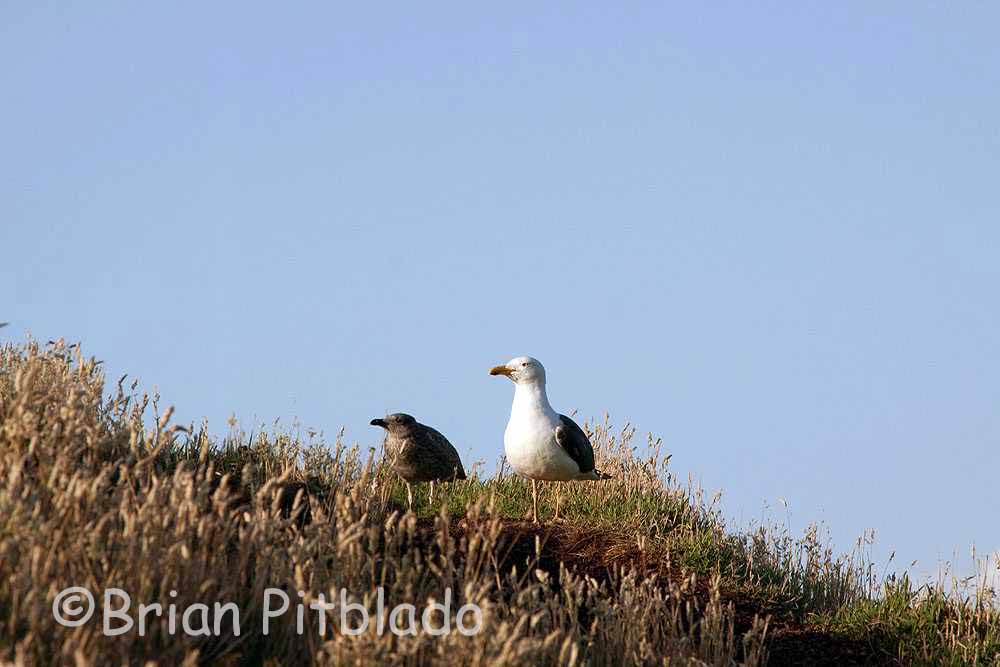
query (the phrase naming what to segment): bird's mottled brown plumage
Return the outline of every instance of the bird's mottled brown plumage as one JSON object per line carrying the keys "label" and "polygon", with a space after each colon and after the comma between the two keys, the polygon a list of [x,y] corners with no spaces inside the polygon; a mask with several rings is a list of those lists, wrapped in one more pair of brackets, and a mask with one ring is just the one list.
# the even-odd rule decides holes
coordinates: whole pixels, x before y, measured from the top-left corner
{"label": "bird's mottled brown plumage", "polygon": [[372,420],[372,424],[386,429],[387,433],[385,443],[387,453],[390,457],[392,468],[401,478],[410,483],[466,479],[466,475],[458,452],[442,434],[433,428],[419,423],[412,416],[397,412],[380,419]]}

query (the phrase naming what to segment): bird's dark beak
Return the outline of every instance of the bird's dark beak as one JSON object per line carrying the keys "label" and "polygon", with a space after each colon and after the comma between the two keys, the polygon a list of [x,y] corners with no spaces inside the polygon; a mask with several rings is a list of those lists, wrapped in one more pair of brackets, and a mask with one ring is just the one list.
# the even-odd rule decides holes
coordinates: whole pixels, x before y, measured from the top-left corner
{"label": "bird's dark beak", "polygon": [[377,418],[370,421],[370,425],[374,426],[378,426],[384,428],[386,428],[386,423],[383,419],[379,419]]}
{"label": "bird's dark beak", "polygon": [[500,365],[492,368],[489,372],[491,376],[502,375],[510,377],[512,370],[504,365]]}

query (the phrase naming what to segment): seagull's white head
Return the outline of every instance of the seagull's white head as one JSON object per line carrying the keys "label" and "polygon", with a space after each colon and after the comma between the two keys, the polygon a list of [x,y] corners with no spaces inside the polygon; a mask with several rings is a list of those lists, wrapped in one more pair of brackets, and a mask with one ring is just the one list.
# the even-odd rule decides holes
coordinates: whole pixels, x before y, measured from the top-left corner
{"label": "seagull's white head", "polygon": [[502,365],[494,367],[490,370],[490,375],[504,375],[517,384],[545,384],[545,370],[542,364],[536,359],[526,356],[521,356],[513,359]]}

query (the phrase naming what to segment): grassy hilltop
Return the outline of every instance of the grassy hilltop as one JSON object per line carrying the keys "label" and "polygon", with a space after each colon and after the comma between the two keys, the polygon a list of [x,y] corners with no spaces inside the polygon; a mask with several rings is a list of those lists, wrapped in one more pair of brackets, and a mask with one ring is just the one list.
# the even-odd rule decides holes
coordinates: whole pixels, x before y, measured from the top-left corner
{"label": "grassy hilltop", "polygon": [[[525,520],[531,505],[530,484],[506,472],[445,485],[429,504],[425,485],[417,493],[415,512],[406,512],[405,492],[379,454],[334,443],[304,443],[287,434],[236,435],[214,442],[205,431],[170,423],[170,411],[132,385],[106,385],[99,366],[72,346],[27,344],[0,349],[0,662],[21,665],[303,665],[573,665],[956,664],[1000,665],[1000,615],[987,596],[947,594],[936,588],[915,589],[906,577],[880,577],[862,557],[835,555],[812,529],[799,538],[771,525],[738,532],[727,527],[716,505],[672,478],[658,441],[636,444],[632,428],[613,429],[605,422],[588,425],[600,469],[614,475],[611,481],[564,484],[561,521],[551,522],[555,499],[546,489],[540,526]],[[337,630],[334,611],[325,638],[319,635],[315,611],[305,617],[305,632],[298,634],[294,612],[272,619],[268,636],[262,633],[262,605],[267,587],[285,590],[294,602],[336,597],[339,590],[375,613],[377,587],[383,587],[385,609],[407,601],[420,609],[452,592],[452,610],[471,602],[483,611],[480,633],[402,636],[373,630],[354,637]],[[241,632],[199,637],[170,632],[167,617],[151,617],[145,631],[104,637],[99,616],[77,628],[62,627],[53,616],[53,600],[69,586],[127,591],[134,603],[176,605],[179,614],[193,603],[233,602],[239,609]]]}

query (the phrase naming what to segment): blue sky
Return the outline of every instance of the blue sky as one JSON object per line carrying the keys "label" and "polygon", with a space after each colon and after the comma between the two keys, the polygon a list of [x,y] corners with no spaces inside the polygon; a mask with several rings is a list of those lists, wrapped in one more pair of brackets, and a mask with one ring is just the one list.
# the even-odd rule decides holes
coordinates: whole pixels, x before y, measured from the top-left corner
{"label": "blue sky", "polygon": [[175,3],[159,6],[38,2],[0,8],[0,218],[2,337],[81,340],[88,352],[158,388],[183,422],[207,417],[219,432],[234,412],[246,427],[278,418],[374,445],[380,434],[366,422],[386,410],[405,410],[446,432],[468,461],[499,457],[512,388],[486,370],[515,355],[531,354],[546,363],[554,406],[589,417],[604,413],[664,437],[676,473],[723,491],[725,512],[746,522],[787,498],[793,528],[824,520],[842,550],[867,528],[877,530],[877,552],[930,571],[939,557],[997,549],[995,485],[1000,467],[1000,51],[998,8],[983,4],[849,3],[698,4],[390,5]]}

